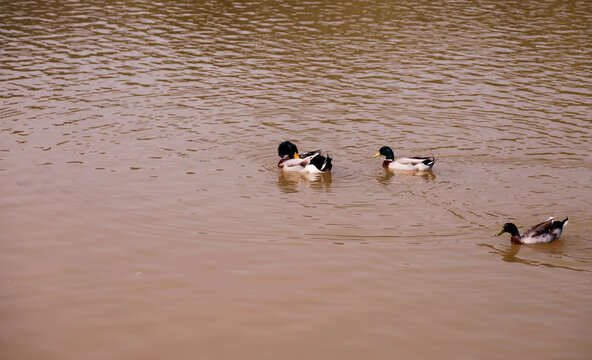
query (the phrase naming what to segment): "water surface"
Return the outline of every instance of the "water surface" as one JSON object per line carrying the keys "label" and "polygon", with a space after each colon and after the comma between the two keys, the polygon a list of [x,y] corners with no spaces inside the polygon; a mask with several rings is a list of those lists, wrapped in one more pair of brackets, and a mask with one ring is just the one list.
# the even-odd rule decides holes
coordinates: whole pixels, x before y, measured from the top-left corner
{"label": "water surface", "polygon": [[[592,330],[592,178],[591,3],[582,1],[558,3],[528,1],[438,2],[225,1],[105,2],[85,0],[60,2],[24,1],[0,3],[0,247],[0,352],[5,359],[163,359],[278,359],[507,358],[588,359],[592,354],[589,335]],[[295,141],[302,152],[321,148],[335,159],[332,173],[311,178],[278,172],[276,146],[283,140]],[[512,247],[508,236],[492,237],[509,220],[524,229],[552,215],[571,218],[561,239],[551,244]],[[386,172],[372,156],[382,145],[390,145],[397,155],[430,155],[438,158],[433,172],[419,175]]]}

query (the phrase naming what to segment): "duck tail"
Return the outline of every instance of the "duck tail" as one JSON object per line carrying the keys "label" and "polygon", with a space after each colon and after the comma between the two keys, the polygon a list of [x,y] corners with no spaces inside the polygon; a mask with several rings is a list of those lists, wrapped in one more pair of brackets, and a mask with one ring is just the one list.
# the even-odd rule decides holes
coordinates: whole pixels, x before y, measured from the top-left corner
{"label": "duck tail", "polygon": [[311,164],[313,164],[318,170],[323,171],[327,171],[331,169],[332,167],[332,162],[331,164],[332,159],[327,155],[328,156],[323,156],[319,154],[316,154],[318,155],[311,159]]}
{"label": "duck tail", "polygon": [[427,166],[432,167],[436,160],[435,157],[427,157],[422,163]]}
{"label": "duck tail", "polygon": [[326,158],[323,165],[321,169],[323,171],[327,171],[331,169],[332,167],[332,158],[327,154]]}
{"label": "duck tail", "polygon": [[568,218],[567,216],[564,220],[558,221],[553,221],[551,227],[551,229],[563,229],[563,228],[568,222]]}

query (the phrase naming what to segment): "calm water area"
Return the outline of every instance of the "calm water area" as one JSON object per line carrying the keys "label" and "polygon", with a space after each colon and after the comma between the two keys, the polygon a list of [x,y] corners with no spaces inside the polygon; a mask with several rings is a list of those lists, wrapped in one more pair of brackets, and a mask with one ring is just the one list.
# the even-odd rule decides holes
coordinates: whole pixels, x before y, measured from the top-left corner
{"label": "calm water area", "polygon": [[[592,359],[592,1],[163,1],[0,1],[0,358],[6,359]],[[321,149],[333,158],[333,171],[313,177],[280,172],[276,147],[283,140],[293,140],[302,152]],[[551,216],[570,219],[561,238],[551,244],[511,245],[509,235],[493,236],[505,222],[515,222],[521,231]],[[392,147],[396,156],[421,155],[437,157],[433,171],[420,174],[387,172],[373,156],[383,144]]]}

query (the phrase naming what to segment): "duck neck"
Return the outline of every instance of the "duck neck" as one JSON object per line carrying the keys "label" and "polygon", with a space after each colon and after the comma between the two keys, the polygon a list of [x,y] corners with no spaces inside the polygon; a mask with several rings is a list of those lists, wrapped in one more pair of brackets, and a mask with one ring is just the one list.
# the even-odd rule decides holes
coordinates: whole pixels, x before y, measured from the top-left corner
{"label": "duck neck", "polygon": [[518,235],[511,235],[511,243],[514,244],[522,244],[522,240],[520,236]]}

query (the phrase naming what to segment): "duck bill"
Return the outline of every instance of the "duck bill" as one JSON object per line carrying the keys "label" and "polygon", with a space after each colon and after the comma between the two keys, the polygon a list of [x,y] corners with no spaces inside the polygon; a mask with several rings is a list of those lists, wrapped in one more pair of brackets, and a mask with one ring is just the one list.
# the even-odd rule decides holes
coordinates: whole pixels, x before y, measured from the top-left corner
{"label": "duck bill", "polygon": [[298,153],[294,153],[294,157],[295,159],[299,159],[300,157]]}
{"label": "duck bill", "polygon": [[373,155],[374,158],[380,156],[380,153],[377,153]]}
{"label": "duck bill", "polygon": [[504,232],[503,228],[502,230],[500,230],[497,234],[496,232],[495,236],[499,236],[503,234]]}

